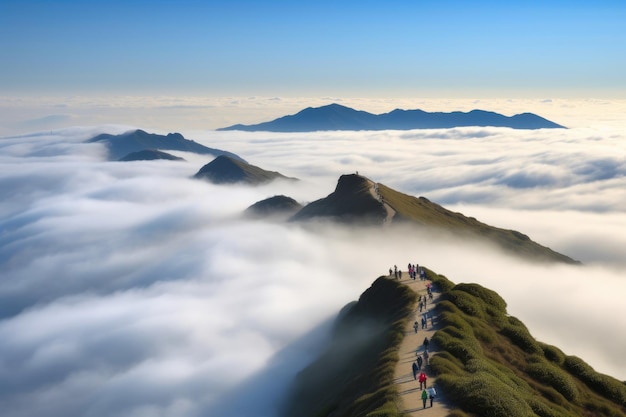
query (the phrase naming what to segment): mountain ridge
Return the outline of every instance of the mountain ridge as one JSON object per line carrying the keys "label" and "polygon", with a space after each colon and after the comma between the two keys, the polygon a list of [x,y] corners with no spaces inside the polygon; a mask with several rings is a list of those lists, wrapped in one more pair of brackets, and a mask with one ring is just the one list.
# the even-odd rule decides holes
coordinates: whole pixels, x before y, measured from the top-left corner
{"label": "mountain ridge", "polygon": [[[423,266],[422,267],[436,297],[435,305],[428,312],[436,330],[430,341],[432,355],[425,369],[429,377],[436,379],[436,402],[445,397],[450,417],[494,416],[499,417],[626,417],[626,383],[596,371],[580,358],[566,354],[559,348],[536,340],[520,320],[508,314],[506,301],[495,292],[478,284],[468,283],[457,284]],[[281,414],[285,417],[296,415],[303,417],[350,417],[373,416],[402,417],[407,415],[402,395],[419,395],[419,392],[400,392],[400,385],[406,378],[394,379],[394,370],[399,363],[407,370],[406,379],[410,379],[410,362],[404,361],[405,352],[400,352],[401,341],[413,332],[411,325],[415,314],[418,294],[408,288],[414,281],[408,277],[398,281],[392,275],[378,277],[361,295],[358,301],[347,304],[337,316],[331,339],[324,351],[297,375]],[[420,406],[411,413],[431,410]]]}
{"label": "mountain ridge", "polygon": [[152,134],[140,129],[138,129],[115,135],[104,133],[87,140],[86,143],[103,143],[107,147],[109,160],[118,160],[132,153],[147,150],[170,150],[190,152],[200,154],[206,154],[215,156],[226,155],[236,159],[242,160],[244,159],[235,154],[227,151],[207,147],[196,142],[185,138],[179,133],[170,133],[166,135]]}
{"label": "mountain ridge", "polygon": [[489,111],[475,109],[468,112],[455,111],[451,112],[428,112],[418,109],[411,110],[395,109],[390,112],[376,115],[365,111],[354,109],[335,103],[319,107],[308,107],[295,114],[283,116],[273,120],[251,125],[238,124],[217,129],[219,131],[237,130],[244,131],[301,132],[337,130],[395,130],[432,129],[477,126],[507,127],[517,129],[563,128],[565,127],[532,113],[524,113],[508,116]]}
{"label": "mountain ridge", "polygon": [[423,197],[415,197],[397,191],[357,174],[347,174],[341,176],[334,191],[326,197],[311,202],[291,217],[290,221],[310,221],[316,219],[326,219],[353,224],[373,224],[386,225],[394,223],[409,223],[436,231],[445,231],[455,236],[475,238],[481,241],[493,243],[508,252],[528,259],[571,264],[579,264],[580,262],[531,240],[528,236],[520,232],[491,226],[457,212],[453,212]]}

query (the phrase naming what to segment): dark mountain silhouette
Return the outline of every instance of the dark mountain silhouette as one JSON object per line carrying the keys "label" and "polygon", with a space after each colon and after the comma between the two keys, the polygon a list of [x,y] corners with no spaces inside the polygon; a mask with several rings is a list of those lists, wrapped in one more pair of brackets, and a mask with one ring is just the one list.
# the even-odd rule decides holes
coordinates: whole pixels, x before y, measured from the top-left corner
{"label": "dark mountain silhouette", "polygon": [[337,184],[335,191],[325,198],[314,201],[305,206],[291,218],[296,221],[310,220],[316,218],[327,218],[338,221],[352,223],[382,224],[386,217],[386,208],[374,197],[370,191],[372,184],[367,178],[357,175],[342,175]]}
{"label": "dark mountain silhouette", "polygon": [[301,209],[302,205],[292,198],[282,195],[278,195],[258,202],[252,205],[245,210],[244,214],[249,217],[282,217],[286,218],[292,215]]}
{"label": "dark mountain silhouette", "polygon": [[255,185],[279,179],[295,180],[296,179],[287,177],[277,172],[268,171],[241,160],[230,157],[222,154],[201,168],[194,176],[194,178],[207,180],[217,184],[224,184],[243,183]]}
{"label": "dark mountain silhouette", "polygon": [[504,249],[517,255],[537,260],[563,262],[572,264],[578,262],[566,256],[556,252],[533,241],[527,236],[519,232],[490,226],[471,217],[467,217],[460,213],[453,212],[423,197],[418,198],[401,193],[381,184],[377,184],[359,174],[341,175],[334,192],[326,197],[308,204],[292,217],[291,221],[305,221],[315,219],[328,219],[348,223],[378,224],[409,223],[438,231],[444,231],[459,236],[470,237],[496,244]]}
{"label": "dark mountain silhouette", "polygon": [[110,160],[119,160],[129,154],[135,152],[146,150],[172,150],[190,152],[201,154],[206,154],[215,156],[224,155],[230,156],[231,158],[244,160],[233,153],[204,146],[192,140],[185,139],[180,133],[170,133],[166,136],[162,135],[148,133],[142,130],[136,130],[117,135],[105,134],[101,134],[87,141],[88,143],[101,142],[107,145]]}
{"label": "dark mountain silhouette", "polygon": [[131,161],[154,160],[171,160],[184,161],[184,158],[174,156],[168,153],[152,149],[150,149],[131,153],[120,159],[120,161]]}
{"label": "dark mountain silhouette", "polygon": [[271,121],[253,125],[245,125],[239,124],[217,130],[265,131],[282,132],[303,132],[337,130],[401,130],[447,128],[470,126],[508,127],[517,129],[563,128],[564,127],[532,113],[526,113],[509,116],[482,110],[473,110],[469,112],[427,112],[420,110],[406,110],[396,109],[388,113],[377,115],[336,104],[332,104],[316,108],[307,108],[294,115],[288,115]]}

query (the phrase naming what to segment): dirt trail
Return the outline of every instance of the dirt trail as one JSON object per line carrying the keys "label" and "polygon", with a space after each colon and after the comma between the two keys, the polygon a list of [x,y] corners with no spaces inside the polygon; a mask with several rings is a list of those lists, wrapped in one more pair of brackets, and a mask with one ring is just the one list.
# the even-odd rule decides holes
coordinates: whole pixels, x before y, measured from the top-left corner
{"label": "dirt trail", "polygon": [[[430,341],[437,327],[437,318],[434,314],[434,308],[439,299],[439,293],[433,291],[434,300],[428,300],[426,307],[420,312],[418,306],[413,317],[409,322],[405,331],[405,336],[400,346],[399,353],[399,360],[394,373],[394,380],[403,403],[402,411],[408,416],[433,417],[446,417],[450,410],[445,401],[445,397],[437,385],[436,380],[428,366],[423,365],[422,368],[428,377],[427,384],[429,388],[434,386],[437,392],[432,409],[430,405],[430,400],[427,400],[426,409],[423,405],[419,381],[413,379],[412,365],[417,359],[416,353],[423,356],[424,348],[423,343],[426,336]],[[408,271],[403,271],[401,282],[407,285],[417,293],[423,296],[427,294],[426,281],[421,281],[418,277],[415,281],[409,277]],[[424,313],[428,315],[427,329],[422,329],[421,320]],[[437,352],[436,347],[431,343],[428,350],[431,359]],[[416,320],[418,324],[418,332],[414,331],[413,324]],[[434,328],[433,328],[430,316],[434,317]],[[392,275],[389,279],[395,279]]]}
{"label": "dirt trail", "polygon": [[382,197],[378,191],[378,185],[369,179],[368,181],[370,184],[370,192],[372,196],[382,203],[387,213],[386,217],[383,221],[384,224],[387,225],[391,224],[391,222],[396,213],[396,211],[384,201]]}

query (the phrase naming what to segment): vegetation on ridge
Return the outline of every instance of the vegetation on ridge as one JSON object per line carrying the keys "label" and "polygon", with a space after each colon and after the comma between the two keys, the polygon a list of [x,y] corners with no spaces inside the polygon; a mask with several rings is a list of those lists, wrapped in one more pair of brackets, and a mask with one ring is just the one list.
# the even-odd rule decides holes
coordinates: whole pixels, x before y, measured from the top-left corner
{"label": "vegetation on ridge", "polygon": [[447,398],[455,404],[452,416],[535,417],[557,417],[594,416],[626,417],[626,385],[614,378],[598,373],[578,357],[568,356],[556,347],[536,341],[522,322],[515,318],[507,315],[505,301],[496,293],[477,284],[462,284],[454,285],[444,277],[427,271],[428,277],[443,290],[442,299],[437,305],[436,312],[441,327],[432,338],[439,352],[431,358],[432,369],[437,375],[437,383]]}
{"label": "vegetation on ridge", "polygon": [[566,256],[556,252],[533,241],[527,236],[517,231],[498,228],[481,222],[471,217],[467,217],[460,213],[453,212],[422,197],[418,198],[401,193],[379,183],[378,190],[384,201],[396,211],[394,221],[409,221],[425,227],[441,229],[463,236],[480,238],[497,244],[501,247],[518,255],[539,260],[563,262],[573,264],[578,262]]}
{"label": "vegetation on ridge", "polygon": [[[438,329],[431,340],[435,351],[430,360],[431,372],[436,376],[438,389],[450,406],[449,417],[626,417],[626,384],[594,370],[580,358],[567,355],[558,348],[535,340],[521,321],[507,314],[505,301],[495,292],[476,284],[454,284],[445,277],[426,269],[427,276],[442,295],[435,309]],[[364,292],[359,301],[345,308],[338,318],[330,346],[321,357],[299,374],[283,416],[314,417],[401,417],[400,397],[393,379],[395,366],[400,357],[398,351],[407,322],[415,308],[416,295],[408,286],[381,276]]]}

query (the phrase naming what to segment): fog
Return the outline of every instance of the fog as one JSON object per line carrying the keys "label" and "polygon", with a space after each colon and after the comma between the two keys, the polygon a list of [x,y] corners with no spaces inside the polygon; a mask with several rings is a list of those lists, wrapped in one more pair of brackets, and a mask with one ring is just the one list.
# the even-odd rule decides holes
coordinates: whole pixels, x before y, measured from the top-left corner
{"label": "fog", "polygon": [[[599,371],[626,380],[623,295],[626,291],[626,168],[625,135],[618,130],[583,128],[564,130],[517,131],[500,128],[471,128],[399,132],[327,132],[288,134],[180,130],[186,137],[209,146],[234,152],[256,165],[302,179],[299,183],[276,182],[262,187],[218,186],[189,178],[210,158],[177,152],[188,161],[106,162],[102,145],[81,143],[99,132],[121,133],[130,127],[109,125],[0,138],[0,408],[5,416],[275,416],[278,402],[291,377],[314,357],[333,317],[393,264],[421,263],[457,282],[479,282],[503,295],[510,313],[525,322],[533,335],[587,361]],[[400,227],[355,230],[327,224],[304,225],[245,220],[240,213],[254,202],[281,193],[306,203],[331,193],[340,174],[357,172],[400,191],[428,199],[492,225],[519,230],[540,243],[584,262],[584,266],[544,265],[521,261],[492,247]]]}

